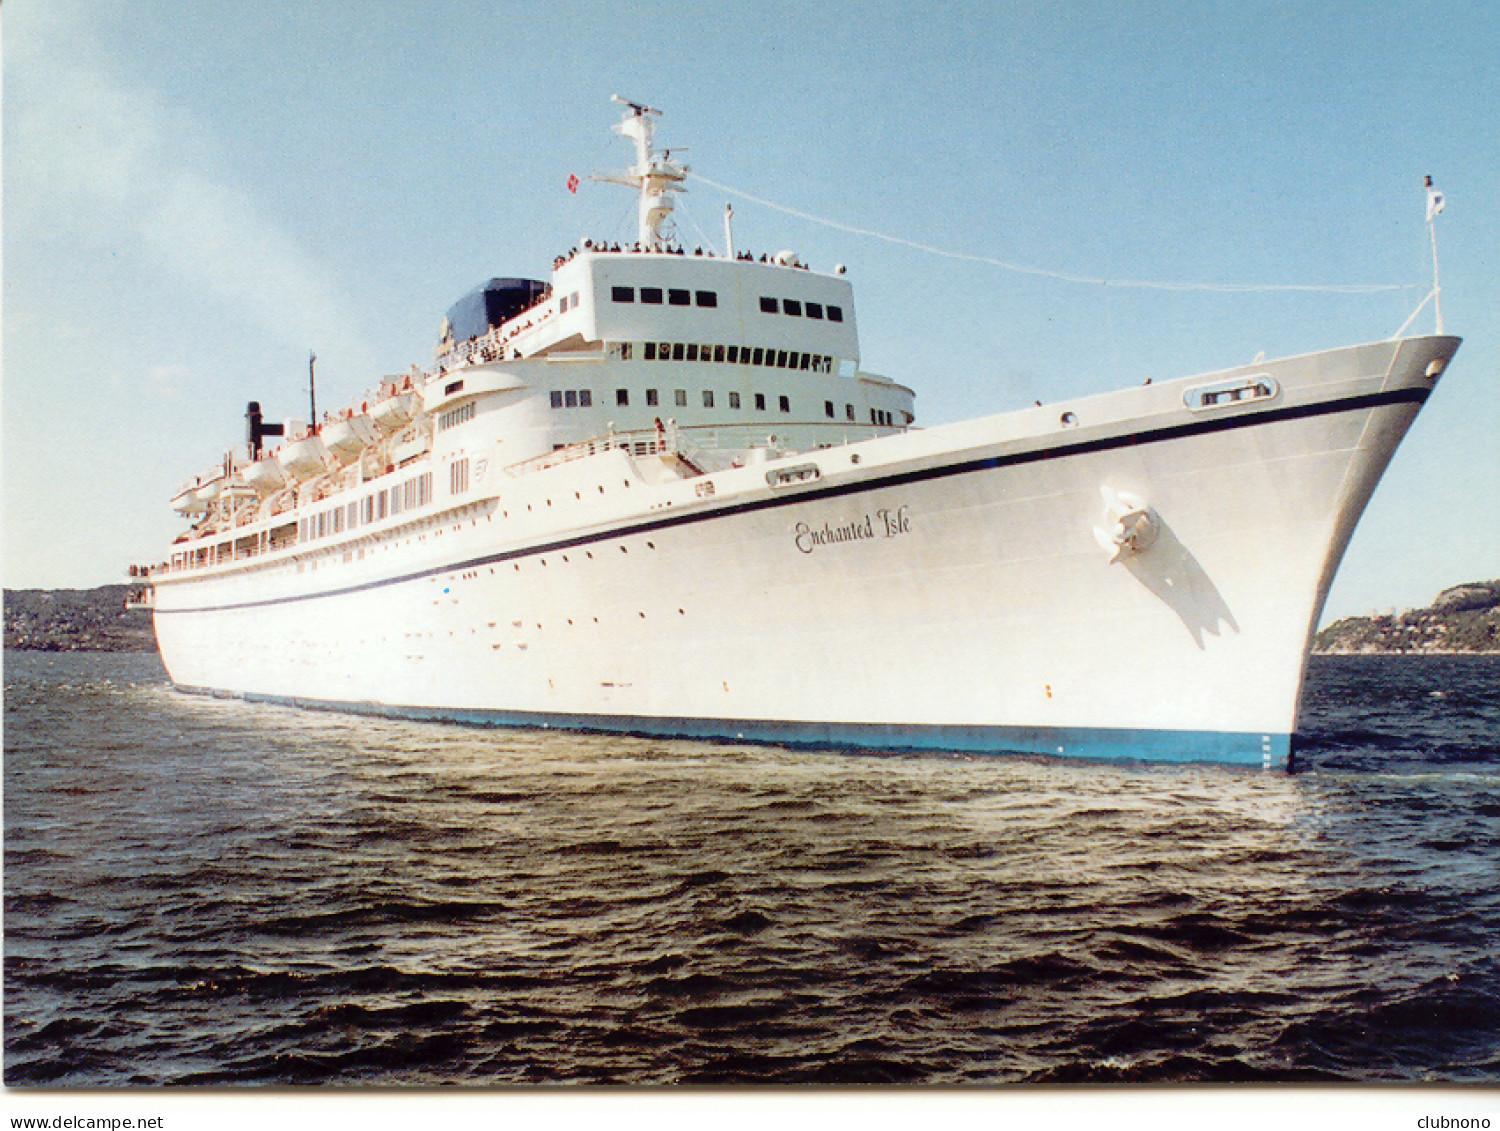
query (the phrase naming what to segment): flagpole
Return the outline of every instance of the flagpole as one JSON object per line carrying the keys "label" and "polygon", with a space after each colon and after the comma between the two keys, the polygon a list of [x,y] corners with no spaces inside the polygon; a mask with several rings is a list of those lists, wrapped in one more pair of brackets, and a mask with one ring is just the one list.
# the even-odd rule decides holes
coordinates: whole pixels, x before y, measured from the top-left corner
{"label": "flagpole", "polygon": [[1435,234],[1435,224],[1432,218],[1429,218],[1429,228],[1432,249],[1434,277],[1433,296],[1436,321],[1436,331],[1440,336],[1444,331],[1440,303],[1440,291],[1437,252]]}
{"label": "flagpole", "polygon": [[1439,268],[1435,232],[1435,217],[1443,208],[1443,197],[1433,184],[1432,177],[1429,175],[1424,178],[1428,199],[1426,219],[1428,223],[1432,254],[1434,283],[1431,295],[1434,306],[1437,334],[1441,335],[1444,331],[1440,303]]}

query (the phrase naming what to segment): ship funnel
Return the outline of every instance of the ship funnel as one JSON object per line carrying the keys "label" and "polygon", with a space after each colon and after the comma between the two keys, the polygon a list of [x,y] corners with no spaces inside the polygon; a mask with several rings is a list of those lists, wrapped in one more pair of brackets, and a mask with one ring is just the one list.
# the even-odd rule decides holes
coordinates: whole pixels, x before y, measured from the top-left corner
{"label": "ship funnel", "polygon": [[251,459],[255,460],[259,458],[262,450],[262,439],[267,436],[282,436],[285,428],[282,424],[267,424],[263,422],[260,404],[257,400],[248,403],[246,416],[247,424],[247,438]]}

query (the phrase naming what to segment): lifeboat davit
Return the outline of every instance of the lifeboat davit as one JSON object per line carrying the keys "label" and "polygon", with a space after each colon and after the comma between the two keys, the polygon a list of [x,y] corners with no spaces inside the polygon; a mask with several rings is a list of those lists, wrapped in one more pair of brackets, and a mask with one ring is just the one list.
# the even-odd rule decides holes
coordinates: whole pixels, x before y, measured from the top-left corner
{"label": "lifeboat davit", "polygon": [[369,414],[359,413],[329,422],[323,426],[320,436],[329,453],[340,462],[347,462],[357,457],[364,448],[377,440],[379,433]]}
{"label": "lifeboat davit", "polygon": [[327,451],[320,436],[313,434],[283,445],[277,457],[280,467],[291,477],[299,482],[325,470],[327,465]]}

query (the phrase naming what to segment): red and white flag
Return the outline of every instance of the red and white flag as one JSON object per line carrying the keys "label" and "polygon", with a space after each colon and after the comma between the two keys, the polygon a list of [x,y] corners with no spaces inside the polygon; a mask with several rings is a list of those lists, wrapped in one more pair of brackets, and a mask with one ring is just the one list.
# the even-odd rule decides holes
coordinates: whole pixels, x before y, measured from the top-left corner
{"label": "red and white flag", "polygon": [[580,184],[580,180],[576,174],[570,174],[566,182],[569,193],[576,194]]}
{"label": "red and white flag", "polygon": [[1425,177],[1425,185],[1428,197],[1426,217],[1428,222],[1431,222],[1434,216],[1442,212],[1445,202],[1444,194],[1434,186],[1430,175]]}

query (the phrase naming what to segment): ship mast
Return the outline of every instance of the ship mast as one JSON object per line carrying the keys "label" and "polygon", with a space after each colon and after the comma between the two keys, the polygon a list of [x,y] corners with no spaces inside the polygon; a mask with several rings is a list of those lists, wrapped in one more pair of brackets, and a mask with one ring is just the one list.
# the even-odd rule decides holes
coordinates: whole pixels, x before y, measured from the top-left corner
{"label": "ship mast", "polygon": [[600,176],[594,179],[636,188],[639,193],[638,216],[638,240],[643,250],[665,251],[672,241],[670,218],[674,205],[672,193],[686,191],[683,183],[690,168],[670,161],[670,152],[659,151],[653,146],[655,119],[661,116],[661,111],[613,95],[611,100],[627,107],[622,119],[612,131],[635,142],[637,163],[624,174]]}

